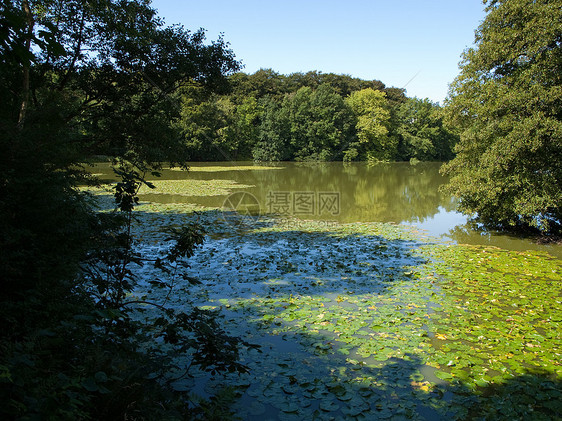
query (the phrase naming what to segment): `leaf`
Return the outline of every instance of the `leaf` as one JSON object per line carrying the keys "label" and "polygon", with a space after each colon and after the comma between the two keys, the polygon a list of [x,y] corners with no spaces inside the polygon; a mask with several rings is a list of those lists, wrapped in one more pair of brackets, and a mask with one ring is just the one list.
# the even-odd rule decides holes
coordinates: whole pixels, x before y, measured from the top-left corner
{"label": "leaf", "polygon": [[338,347],[337,352],[343,355],[349,355],[350,353],[349,349],[348,349],[344,347],[340,348],[339,349]]}
{"label": "leaf", "polygon": [[96,382],[99,383],[103,383],[108,381],[108,377],[105,372],[102,371],[98,371],[95,375],[94,377]]}
{"label": "leaf", "polygon": [[328,412],[333,412],[337,411],[340,407],[339,405],[332,400],[327,399],[323,399],[319,404],[319,408],[323,411]]}
{"label": "leaf", "polygon": [[281,402],[280,402],[276,405],[282,412],[289,413],[296,413],[298,412],[300,408],[298,404],[291,401],[285,401]]}
{"label": "leaf", "polygon": [[478,379],[475,379],[474,383],[478,386],[481,387],[487,387],[489,384],[489,382],[482,378]]}
{"label": "leaf", "polygon": [[440,379],[445,380],[449,380],[453,379],[453,375],[447,372],[441,371],[436,370],[434,373],[435,376]]}
{"label": "leaf", "polygon": [[93,378],[90,377],[83,380],[81,384],[83,388],[90,392],[95,392],[99,390],[98,386]]}

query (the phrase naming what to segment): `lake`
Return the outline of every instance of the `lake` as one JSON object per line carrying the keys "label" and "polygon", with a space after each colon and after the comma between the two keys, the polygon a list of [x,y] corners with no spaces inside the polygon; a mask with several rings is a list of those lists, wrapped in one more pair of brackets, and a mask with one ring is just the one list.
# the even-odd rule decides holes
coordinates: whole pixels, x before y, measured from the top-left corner
{"label": "lake", "polygon": [[[249,163],[195,163],[188,172],[178,169],[166,169],[159,178],[151,179],[157,189],[141,188],[135,221],[136,250],[149,262],[163,258],[171,245],[164,227],[200,222],[208,232],[204,243],[181,267],[181,276],[146,265],[129,267],[138,282],[131,296],[176,309],[196,308],[214,313],[225,331],[261,348],[242,350],[239,360],[249,368],[249,374],[216,376],[191,368],[191,359],[182,351],[177,354],[178,374],[189,371],[190,377],[181,377],[172,384],[178,389],[210,398],[225,386],[234,391],[237,399],[231,408],[244,420],[419,419],[423,420],[476,419],[550,419],[561,411],[562,381],[562,346],[560,282],[562,275],[561,246],[539,246],[528,240],[471,229],[466,217],[456,211],[457,200],[440,192],[439,187],[448,180],[439,174],[440,163],[366,165],[335,163],[310,164],[286,163],[263,167]],[[156,308],[143,307],[137,316],[151,326],[160,315]],[[96,167],[101,176],[111,178],[108,164]],[[155,279],[167,286],[153,287]],[[104,191],[106,205],[111,197]]]}
{"label": "lake", "polygon": [[[488,245],[516,251],[533,250],[545,251],[562,259],[562,245],[539,245],[530,240],[507,234],[473,229],[472,225],[467,223],[468,217],[456,211],[457,199],[439,191],[440,186],[447,182],[447,178],[439,174],[440,162],[412,164],[406,163],[393,163],[370,166],[365,163],[282,163],[272,164],[268,167],[250,162],[201,162],[191,164],[190,171],[164,170],[160,178],[151,178],[158,181],[171,180],[231,180],[236,182],[230,187],[245,186],[227,190],[238,193],[228,201],[229,194],[208,195],[208,190],[192,196],[180,191],[167,191],[163,194],[142,194],[140,199],[163,203],[194,203],[207,207],[230,207],[262,214],[273,213],[310,220],[336,221],[341,223],[360,222],[384,222],[415,225],[429,234],[460,243],[476,245]],[[107,175],[111,173],[107,164],[100,164],[96,169]]]}

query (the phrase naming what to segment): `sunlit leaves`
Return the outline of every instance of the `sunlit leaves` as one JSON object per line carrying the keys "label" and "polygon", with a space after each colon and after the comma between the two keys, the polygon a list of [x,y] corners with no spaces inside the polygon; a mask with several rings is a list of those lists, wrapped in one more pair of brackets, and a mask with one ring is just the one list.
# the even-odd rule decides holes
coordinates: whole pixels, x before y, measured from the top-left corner
{"label": "sunlit leaves", "polygon": [[[190,289],[190,298],[223,310],[226,327],[262,344],[263,354],[247,353],[244,360],[252,371],[242,379],[231,377],[224,383],[239,388],[242,399],[236,407],[240,414],[279,415],[280,419],[355,417],[370,419],[413,418],[460,418],[472,413],[497,414],[496,405],[520,416],[534,407],[546,414],[557,413],[547,402],[560,394],[562,340],[559,325],[562,320],[560,292],[561,262],[544,253],[508,251],[490,247],[475,247],[422,241],[415,232],[399,226],[371,223],[335,224],[328,226],[315,222],[300,221],[297,230],[269,220],[262,226],[244,234],[225,231],[226,237],[211,239],[192,258],[190,273],[205,284]],[[541,378],[545,386],[532,386],[541,392],[509,393],[524,385],[531,384]],[[188,299],[181,295],[173,299],[180,305]],[[212,212],[202,213],[213,225]],[[157,213],[159,204],[144,208]],[[140,217],[148,222],[158,213]]]}
{"label": "sunlit leaves", "polygon": [[157,188],[153,189],[144,185],[140,188],[138,195],[155,194],[190,196],[217,196],[226,195],[232,192],[232,189],[247,188],[252,186],[237,183],[231,180],[200,180],[189,179],[185,180],[156,180],[151,183]]}
{"label": "sunlit leaves", "polygon": [[392,159],[396,156],[397,140],[391,136],[388,137],[390,121],[390,113],[389,106],[386,100],[386,93],[369,88],[354,92],[345,101],[351,108],[357,117],[357,122],[356,126],[359,143],[358,147],[372,154],[374,158],[378,160]]}
{"label": "sunlit leaves", "polygon": [[461,130],[461,139],[456,149],[457,157],[444,168],[452,177],[449,191],[461,199],[461,210],[477,214],[483,222],[504,228],[533,227],[544,232],[560,232],[562,189],[560,159],[562,152],[562,123],[560,119],[562,91],[560,78],[562,13],[559,2],[542,1],[511,0],[489,2],[488,15],[476,33],[476,46],[465,51],[460,74],[452,85],[447,108],[448,121]]}

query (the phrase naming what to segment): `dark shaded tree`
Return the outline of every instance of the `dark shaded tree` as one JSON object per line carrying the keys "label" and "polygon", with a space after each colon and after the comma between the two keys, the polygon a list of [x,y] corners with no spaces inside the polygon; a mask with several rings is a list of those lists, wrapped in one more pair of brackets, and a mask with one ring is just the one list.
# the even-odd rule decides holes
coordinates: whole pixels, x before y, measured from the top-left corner
{"label": "dark shaded tree", "polygon": [[265,98],[262,102],[262,106],[263,112],[261,118],[261,123],[259,131],[259,136],[252,152],[253,159],[258,162],[271,162],[287,160],[291,159],[290,146],[287,141],[290,139],[290,130],[289,117],[286,109],[280,104],[271,98]]}
{"label": "dark shaded tree", "polygon": [[254,158],[258,160],[269,160],[264,157],[271,155],[282,159],[305,161],[325,161],[334,160],[340,157],[343,150],[353,135],[354,122],[351,110],[329,84],[322,84],[315,90],[309,87],[302,87],[295,93],[286,95],[279,107],[271,104],[265,107],[265,113],[262,120],[260,139],[254,149]]}
{"label": "dark shaded tree", "polygon": [[290,127],[290,137],[289,142],[293,159],[300,160],[328,161],[337,159],[345,146],[351,139],[354,122],[351,110],[329,84],[322,84],[315,90],[305,87],[301,88],[293,96],[288,96],[282,106],[287,109]]}
{"label": "dark shaded tree", "polygon": [[[75,166],[96,153],[127,159],[143,167],[165,160],[180,161],[186,158],[185,149],[170,124],[180,111],[173,94],[180,86],[195,81],[216,88],[224,81],[222,75],[238,66],[223,40],[205,46],[203,31],[191,33],[180,27],[164,27],[146,1],[3,1],[2,6],[2,54],[0,88],[3,99],[0,115],[2,158],[1,163],[1,188],[2,246],[3,270],[10,270],[5,282],[22,291],[46,280],[52,263],[67,255],[52,244],[80,249],[62,238],[83,235],[78,227],[86,209],[79,192],[73,188],[81,177]],[[62,211],[67,205],[74,218]],[[33,267],[38,276],[28,276]],[[68,262],[60,265],[66,268],[72,267]]]}
{"label": "dark shaded tree", "polygon": [[[224,40],[206,44],[203,30],[192,33],[180,27],[164,27],[147,0],[52,1],[42,0],[2,0],[0,7],[0,163],[0,318],[1,416],[6,419],[50,417],[54,419],[122,418],[134,415],[161,418],[158,411],[173,406],[155,381],[150,382],[144,377],[154,362],[139,353],[133,335],[138,329],[128,322],[124,309],[104,307],[102,301],[94,301],[88,291],[82,264],[96,252],[111,250],[112,262],[126,257],[130,240],[120,229],[122,219],[94,213],[90,197],[77,187],[91,181],[82,167],[94,153],[110,156],[132,170],[127,173],[138,184],[143,172],[157,167],[160,160],[183,161],[186,149],[171,123],[179,114],[180,107],[175,94],[179,87],[196,82],[217,90],[224,85],[224,74],[239,68]],[[120,284],[125,291],[128,285],[115,277]]]}
{"label": "dark shaded tree", "polygon": [[182,142],[187,150],[187,155],[191,161],[213,161],[229,159],[231,146],[224,144],[219,132],[229,124],[227,114],[228,110],[224,110],[219,104],[219,96],[211,95],[201,86],[195,85],[181,89],[181,106],[180,117],[176,120],[175,125],[182,138]]}
{"label": "dark shaded tree", "polygon": [[255,98],[250,96],[235,103],[228,97],[220,101],[219,105],[226,114],[228,119],[228,123],[226,127],[222,128],[219,133],[225,146],[228,146],[229,155],[231,160],[252,160],[252,150],[259,136],[260,118],[262,112],[260,104]]}

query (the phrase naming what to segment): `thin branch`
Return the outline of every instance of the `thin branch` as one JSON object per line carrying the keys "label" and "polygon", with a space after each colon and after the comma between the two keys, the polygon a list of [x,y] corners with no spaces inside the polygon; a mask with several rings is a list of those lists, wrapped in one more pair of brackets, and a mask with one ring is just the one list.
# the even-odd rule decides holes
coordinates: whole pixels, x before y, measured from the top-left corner
{"label": "thin branch", "polygon": [[83,6],[80,22],[78,37],[74,51],[72,59],[66,72],[59,85],[58,89],[62,90],[68,81],[79,57],[82,49],[83,38],[83,34],[85,25],[85,20],[86,14],[85,9]]}
{"label": "thin branch", "polygon": [[[23,65],[23,83],[22,102],[18,119],[18,123],[17,125],[20,130],[23,128],[28,106],[30,93],[30,63],[28,62]],[[27,34],[25,43],[26,51],[31,52],[31,44],[35,22],[29,4],[28,0],[23,0],[22,6],[27,19]]]}
{"label": "thin branch", "polygon": [[169,384],[175,381],[181,380],[182,379],[189,375],[189,371],[191,367],[193,364],[193,360],[191,360],[186,368],[182,374],[176,377],[173,377],[165,381]]}
{"label": "thin branch", "polygon": [[140,300],[132,300],[134,301],[129,301],[121,304],[121,308],[129,305],[138,304],[144,304],[153,306],[165,312],[167,312],[169,309],[162,305],[148,301]]}

